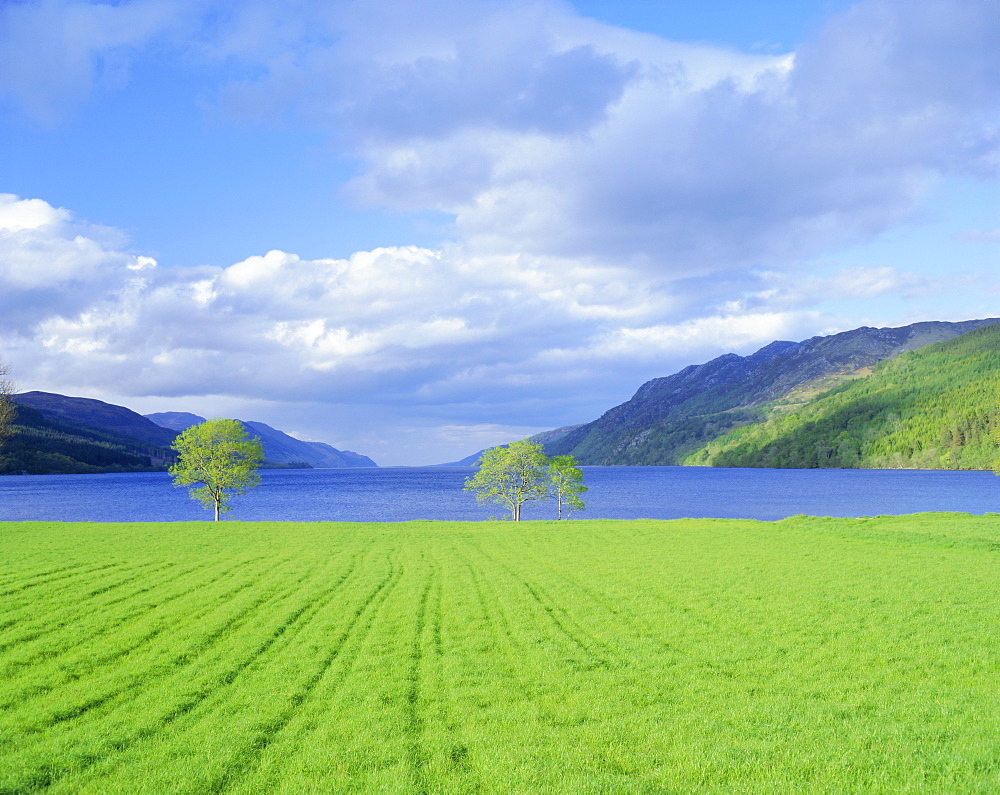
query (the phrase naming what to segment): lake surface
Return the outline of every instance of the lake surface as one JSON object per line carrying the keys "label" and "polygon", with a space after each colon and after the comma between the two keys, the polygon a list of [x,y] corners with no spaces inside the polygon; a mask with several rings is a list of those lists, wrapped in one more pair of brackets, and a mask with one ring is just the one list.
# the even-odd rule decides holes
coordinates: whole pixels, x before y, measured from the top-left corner
{"label": "lake surface", "polygon": [[[1000,480],[990,472],[883,470],[795,470],[662,467],[584,467],[587,511],[573,514],[574,518],[614,519],[702,517],[776,519],[798,514],[850,517],[935,511],[958,511],[979,514],[1000,510]],[[400,468],[304,470],[263,470],[261,486],[242,497],[233,498],[231,518],[245,520],[275,520],[398,521],[419,519],[472,520],[506,517],[501,505],[479,503],[461,487],[471,468]],[[168,473],[0,477],[0,520],[127,521],[179,521],[211,519],[211,514],[190,498],[186,489],[174,488]],[[522,512],[525,519],[555,519],[554,503],[529,503]]]}

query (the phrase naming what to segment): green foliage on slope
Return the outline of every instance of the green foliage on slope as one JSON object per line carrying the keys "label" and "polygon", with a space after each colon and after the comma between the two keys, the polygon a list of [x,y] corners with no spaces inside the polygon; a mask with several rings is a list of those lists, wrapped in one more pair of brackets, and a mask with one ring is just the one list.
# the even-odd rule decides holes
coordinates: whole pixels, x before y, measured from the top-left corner
{"label": "green foliage on slope", "polygon": [[729,410],[703,414],[676,421],[662,421],[644,428],[626,441],[622,440],[612,445],[609,435],[603,435],[599,428],[581,444],[581,455],[611,448],[601,461],[607,465],[677,465],[708,442],[746,423],[763,421],[767,416],[759,408],[742,407]]}
{"label": "green foliage on slope", "polygon": [[953,338],[998,320],[994,318],[956,323],[924,322],[898,328],[862,328],[798,342],[776,341],[747,356],[727,354],[700,365],[691,365],[676,373],[644,383],[630,400],[609,410],[597,420],[578,427],[557,440],[545,442],[546,454],[573,454],[581,464],[625,465],[678,465],[698,449],[739,426],[764,421],[775,402],[802,403],[835,386],[868,375],[874,365],[908,351]]}
{"label": "green foliage on slope", "polygon": [[91,429],[96,429],[115,436],[162,448],[168,448],[176,435],[176,431],[162,427],[126,407],[107,403],[93,398],[75,397],[40,391],[27,391],[14,396],[15,402],[36,409],[49,421]]}
{"label": "green foliage on slope", "polygon": [[82,474],[157,470],[166,468],[164,463],[175,459],[174,453],[143,441],[122,436],[97,428],[78,425],[46,418],[35,408],[17,403],[13,435],[0,449],[0,474],[20,473],[35,474]]}
{"label": "green foliage on slope", "polygon": [[683,460],[684,464],[737,467],[991,469],[998,452],[991,435],[998,425],[997,414],[1000,403],[1000,326],[990,325],[948,341],[931,345],[878,364],[871,375],[839,386],[798,407],[774,405],[768,421],[739,428],[711,442]]}

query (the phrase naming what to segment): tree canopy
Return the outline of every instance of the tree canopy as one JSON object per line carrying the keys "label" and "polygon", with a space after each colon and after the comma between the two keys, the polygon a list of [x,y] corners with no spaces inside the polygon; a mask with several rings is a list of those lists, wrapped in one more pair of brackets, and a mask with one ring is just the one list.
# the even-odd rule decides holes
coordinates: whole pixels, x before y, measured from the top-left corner
{"label": "tree canopy", "polygon": [[249,436],[241,422],[230,419],[212,419],[186,429],[176,438],[172,446],[179,454],[179,461],[169,468],[176,486],[202,485],[190,491],[192,498],[201,501],[205,507],[214,509],[214,519],[219,522],[220,514],[231,511],[229,503],[230,495],[240,495],[259,484],[260,478],[257,469],[263,459],[263,448],[259,438]]}
{"label": "tree canopy", "polygon": [[512,521],[520,521],[522,505],[527,502],[551,498],[557,501],[557,519],[562,519],[564,511],[567,517],[572,510],[582,510],[585,506],[579,495],[587,489],[582,484],[582,472],[577,468],[575,459],[570,454],[548,459],[541,444],[526,439],[485,451],[480,458],[476,474],[466,479],[464,489],[476,492],[476,500],[496,502],[508,508]]}
{"label": "tree canopy", "polygon": [[564,511],[567,518],[573,510],[585,510],[585,504],[579,495],[588,490],[582,482],[583,474],[572,455],[557,455],[550,459],[547,470],[547,475],[550,492],[557,505],[557,519],[562,520]]}
{"label": "tree canopy", "polygon": [[13,434],[13,423],[15,415],[15,408],[12,397],[15,387],[9,376],[9,366],[0,360],[0,446]]}
{"label": "tree canopy", "polygon": [[548,461],[540,444],[525,439],[508,445],[487,450],[480,456],[477,473],[466,480],[464,488],[475,492],[478,502],[491,501],[503,505],[510,510],[512,521],[520,521],[521,509],[525,502],[543,499],[548,496],[548,486],[545,476]]}

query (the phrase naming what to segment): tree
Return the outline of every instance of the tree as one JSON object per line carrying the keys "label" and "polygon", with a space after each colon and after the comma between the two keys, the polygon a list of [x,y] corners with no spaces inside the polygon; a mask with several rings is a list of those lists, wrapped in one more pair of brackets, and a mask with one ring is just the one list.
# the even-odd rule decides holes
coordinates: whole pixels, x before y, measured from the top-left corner
{"label": "tree", "polygon": [[567,519],[573,510],[585,510],[585,505],[579,495],[588,490],[583,484],[583,472],[577,467],[577,463],[572,455],[560,455],[552,458],[548,465],[547,474],[550,496],[557,501],[557,520],[563,519],[563,511],[565,506]]}
{"label": "tree", "polygon": [[504,505],[510,510],[512,521],[520,521],[521,507],[525,502],[543,499],[548,496],[548,483],[546,477],[547,459],[540,444],[524,439],[505,446],[489,449],[480,457],[476,474],[466,479],[464,489],[475,491],[478,502],[491,501]]}
{"label": "tree", "polygon": [[[990,433],[991,440],[1000,452],[1000,422],[999,420]],[[1000,457],[994,459],[991,467],[995,475],[1000,476]]]}
{"label": "tree", "polygon": [[12,398],[16,387],[9,377],[9,366],[0,360],[0,447],[13,433],[13,424],[15,417],[15,405]]}
{"label": "tree", "polygon": [[172,446],[179,454],[179,461],[169,468],[176,486],[204,485],[191,490],[192,498],[201,501],[207,509],[213,506],[215,522],[220,520],[220,514],[231,511],[228,501],[231,494],[241,495],[261,482],[257,469],[263,458],[262,442],[256,437],[249,437],[241,422],[229,419],[213,419],[186,429],[176,438]]}

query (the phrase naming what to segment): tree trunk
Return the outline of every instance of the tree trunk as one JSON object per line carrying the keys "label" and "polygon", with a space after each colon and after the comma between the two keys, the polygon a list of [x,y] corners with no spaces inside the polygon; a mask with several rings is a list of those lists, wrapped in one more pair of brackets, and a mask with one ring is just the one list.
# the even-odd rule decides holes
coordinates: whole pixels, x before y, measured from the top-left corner
{"label": "tree trunk", "polygon": [[214,502],[214,521],[220,521],[220,502],[217,498]]}

